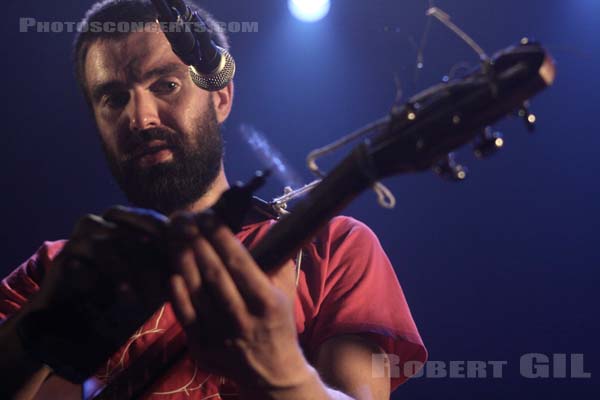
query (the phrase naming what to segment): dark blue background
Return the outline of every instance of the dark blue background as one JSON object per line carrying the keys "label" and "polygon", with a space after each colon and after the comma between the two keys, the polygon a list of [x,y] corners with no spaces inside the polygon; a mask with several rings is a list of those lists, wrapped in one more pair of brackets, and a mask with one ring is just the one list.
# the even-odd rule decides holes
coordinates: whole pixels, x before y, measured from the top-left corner
{"label": "dark blue background", "polygon": [[[600,80],[600,2],[595,0],[463,1],[437,0],[438,4],[489,53],[515,43],[523,36],[535,37],[545,44],[557,60],[558,78],[555,86],[532,101],[539,120],[537,134],[528,135],[520,121],[512,119],[497,125],[506,133],[506,149],[487,162],[478,161],[466,151],[459,153],[472,172],[465,184],[448,184],[429,173],[391,178],[386,182],[398,197],[398,205],[394,211],[379,209],[372,193],[366,193],[345,212],[368,223],[379,236],[395,267],[432,360],[506,360],[503,379],[459,379],[425,378],[411,380],[394,394],[397,399],[462,398],[597,398],[599,367],[597,298],[600,266],[598,164],[599,133],[597,127]],[[252,171],[261,166],[239,134],[239,124],[250,123],[263,131],[307,181],[303,160],[308,152],[386,113],[394,100],[393,74],[397,74],[407,95],[435,83],[458,61],[477,62],[473,53],[451,33],[434,21],[425,51],[425,67],[416,85],[413,79],[416,52],[409,38],[418,41],[426,23],[424,0],[333,1],[331,15],[312,26],[298,22],[289,15],[285,1],[205,1],[201,3],[223,21],[259,21],[259,33],[231,34],[232,50],[238,63],[234,109],[224,131],[227,142],[227,169],[230,180],[246,180]],[[11,1],[4,2],[2,33],[2,150],[0,160],[2,191],[2,271],[7,273],[33,252],[43,240],[67,237],[77,217],[87,212],[100,213],[110,205],[125,202],[106,170],[91,118],[72,77],[69,55],[72,33],[18,33],[19,17],[33,17],[39,20],[78,21],[91,1]],[[519,375],[519,356],[530,353],[583,353],[592,379],[527,379]],[[281,192],[281,183],[274,180],[260,194],[267,199]]]}

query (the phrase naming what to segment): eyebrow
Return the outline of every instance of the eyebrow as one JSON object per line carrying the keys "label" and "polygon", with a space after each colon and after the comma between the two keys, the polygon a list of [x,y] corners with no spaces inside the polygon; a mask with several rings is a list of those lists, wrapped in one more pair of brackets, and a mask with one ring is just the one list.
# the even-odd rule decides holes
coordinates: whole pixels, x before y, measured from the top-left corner
{"label": "eyebrow", "polygon": [[104,94],[112,92],[121,89],[125,86],[123,82],[117,81],[110,81],[103,83],[94,85],[91,91],[91,97],[94,103],[98,102]]}
{"label": "eyebrow", "polygon": [[154,77],[160,76],[171,75],[171,74],[187,72],[188,68],[186,65],[177,63],[169,63],[155,68],[148,71],[143,74],[140,81],[145,81],[150,79]]}
{"label": "eyebrow", "polygon": [[[187,73],[187,66],[182,64],[174,63],[167,63],[169,64],[162,65],[145,72],[140,78],[135,80],[141,82],[149,80],[153,78],[175,74],[182,74]],[[112,91],[122,89],[126,86],[125,83],[119,80],[113,80],[107,82],[99,83],[94,85],[91,90],[91,97],[94,102],[99,101],[102,96]]]}

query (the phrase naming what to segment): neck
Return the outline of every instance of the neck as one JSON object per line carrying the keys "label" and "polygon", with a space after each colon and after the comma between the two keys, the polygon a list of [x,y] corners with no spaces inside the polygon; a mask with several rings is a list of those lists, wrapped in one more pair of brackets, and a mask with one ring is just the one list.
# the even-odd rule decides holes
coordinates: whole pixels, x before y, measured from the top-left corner
{"label": "neck", "polygon": [[196,213],[196,212],[200,212],[210,207],[216,203],[224,192],[229,188],[229,184],[226,176],[224,170],[223,164],[222,164],[218,175],[215,179],[207,192],[200,198],[196,201],[187,206],[182,210],[177,211],[184,211]]}

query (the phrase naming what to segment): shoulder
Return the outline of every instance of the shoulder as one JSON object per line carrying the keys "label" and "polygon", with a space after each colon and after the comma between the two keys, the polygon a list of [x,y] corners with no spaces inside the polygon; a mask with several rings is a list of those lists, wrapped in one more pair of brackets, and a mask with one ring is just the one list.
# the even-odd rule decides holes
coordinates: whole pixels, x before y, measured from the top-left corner
{"label": "shoulder", "polygon": [[11,281],[18,278],[23,275],[26,275],[37,280],[38,277],[41,280],[45,271],[50,267],[51,263],[64,246],[66,244],[66,240],[58,240],[56,241],[46,241],[39,247],[35,253],[26,260],[18,267],[9,274],[2,282]]}
{"label": "shoulder", "polygon": [[374,261],[385,261],[387,264],[387,257],[384,252],[376,235],[366,224],[354,218],[346,216],[337,216],[330,221],[316,236],[306,249],[322,265],[327,265],[330,269],[340,267],[344,268],[350,266],[356,271],[362,267],[372,266],[380,263]]}
{"label": "shoulder", "polygon": [[43,243],[35,253],[16,268],[8,275],[0,281],[0,320],[4,319],[16,312],[34,293],[38,291],[45,272],[50,268],[52,261],[63,248],[66,241],[60,240],[58,241],[48,241]]}
{"label": "shoulder", "polygon": [[373,242],[379,244],[377,237],[373,231],[364,223],[354,218],[347,216],[335,216],[328,224],[318,237],[322,239],[326,239],[332,242],[336,242],[340,240],[349,240],[358,244],[362,241]]}
{"label": "shoulder", "polygon": [[40,247],[37,251],[34,256],[41,258],[45,261],[49,261],[53,260],[56,256],[63,248],[67,242],[67,240],[57,240],[55,241],[45,241]]}
{"label": "shoulder", "polygon": [[50,266],[52,262],[64,247],[68,240],[57,240],[55,241],[47,241],[43,242],[43,243],[29,260],[34,262],[38,268],[41,268],[40,273],[47,270]]}

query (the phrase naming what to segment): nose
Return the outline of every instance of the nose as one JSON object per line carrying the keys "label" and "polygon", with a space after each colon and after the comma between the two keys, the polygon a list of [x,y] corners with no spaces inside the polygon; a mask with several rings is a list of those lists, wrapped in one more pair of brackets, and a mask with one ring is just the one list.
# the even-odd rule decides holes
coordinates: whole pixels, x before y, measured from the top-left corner
{"label": "nose", "polygon": [[157,103],[155,98],[150,93],[142,91],[135,91],[132,96],[131,100],[128,105],[127,113],[129,118],[129,127],[132,132],[139,132],[151,128],[160,126],[160,121]]}

